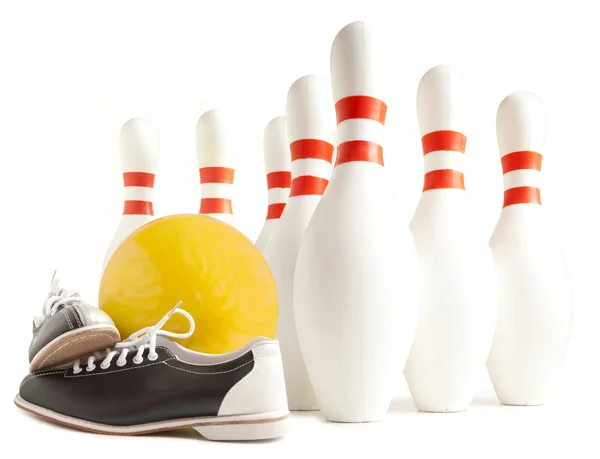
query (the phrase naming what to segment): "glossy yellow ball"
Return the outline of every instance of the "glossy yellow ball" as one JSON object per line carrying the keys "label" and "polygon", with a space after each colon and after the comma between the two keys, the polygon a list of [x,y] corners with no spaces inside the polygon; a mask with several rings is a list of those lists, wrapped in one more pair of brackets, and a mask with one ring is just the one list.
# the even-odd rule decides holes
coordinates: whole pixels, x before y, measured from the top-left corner
{"label": "glossy yellow ball", "polygon": [[[177,341],[185,347],[205,353],[221,353],[235,350],[257,336],[274,337],[278,318],[277,294],[273,278],[266,262],[256,247],[241,233],[227,224],[207,216],[185,214],[160,218],[150,222],[135,231],[120,244],[107,265],[102,278],[98,306],[111,316],[124,339],[141,328],[154,325],[179,301],[184,301],[180,307],[192,315],[196,323],[195,333],[189,338]],[[189,326],[186,319],[177,314],[163,328],[175,332],[186,332]]]}

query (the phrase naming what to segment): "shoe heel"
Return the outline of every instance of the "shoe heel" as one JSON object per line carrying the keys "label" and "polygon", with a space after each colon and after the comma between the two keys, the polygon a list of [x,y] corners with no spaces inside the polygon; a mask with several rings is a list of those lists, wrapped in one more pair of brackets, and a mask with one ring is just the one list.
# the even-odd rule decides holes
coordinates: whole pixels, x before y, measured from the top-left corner
{"label": "shoe heel", "polygon": [[288,432],[290,419],[288,418],[272,421],[267,420],[248,423],[238,423],[207,425],[194,427],[194,429],[207,439],[217,441],[232,441],[255,440],[270,439],[284,436]]}

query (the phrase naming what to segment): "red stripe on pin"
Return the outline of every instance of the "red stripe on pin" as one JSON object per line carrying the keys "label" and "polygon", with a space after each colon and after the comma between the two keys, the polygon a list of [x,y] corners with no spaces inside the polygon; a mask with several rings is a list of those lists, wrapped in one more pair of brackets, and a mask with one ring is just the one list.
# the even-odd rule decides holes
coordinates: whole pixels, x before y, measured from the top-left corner
{"label": "red stripe on pin", "polygon": [[290,188],[291,184],[291,172],[287,171],[278,171],[266,174],[267,180],[268,189],[277,188]]}
{"label": "red stripe on pin", "polygon": [[155,179],[155,174],[143,172],[124,172],[123,175],[124,186],[127,187],[133,186],[138,187],[148,187],[153,188]]}
{"label": "red stripe on pin", "polygon": [[153,203],[149,201],[130,200],[126,200],[124,203],[123,215],[154,215],[153,210]]}
{"label": "red stripe on pin", "polygon": [[503,207],[505,207],[516,204],[530,203],[535,204],[541,204],[541,199],[540,192],[539,188],[531,187],[514,187],[516,188],[511,188],[504,191],[504,202]]}
{"label": "red stripe on pin", "polygon": [[234,169],[230,168],[220,167],[204,167],[199,169],[200,175],[200,183],[218,183],[233,184],[234,176]]}
{"label": "red stripe on pin", "polygon": [[381,146],[373,142],[361,140],[355,140],[342,143],[338,147],[336,162],[336,166],[350,162],[360,161],[376,163],[383,166],[383,150]]}
{"label": "red stripe on pin", "polygon": [[319,159],[327,161],[331,163],[333,156],[334,146],[325,141],[316,139],[302,139],[294,141],[290,144],[291,156],[292,161],[300,159]]}
{"label": "red stripe on pin", "polygon": [[232,203],[230,199],[216,198],[202,198],[200,205],[200,214],[232,214]]}
{"label": "red stripe on pin", "polygon": [[301,176],[293,179],[291,184],[290,197],[305,195],[322,195],[326,188],[328,184],[328,180],[319,177],[309,176]]}
{"label": "red stripe on pin", "polygon": [[436,170],[425,173],[424,182],[423,192],[428,190],[439,189],[465,189],[464,184],[464,176],[461,172],[449,169],[443,170]]}
{"label": "red stripe on pin", "polygon": [[466,146],[466,136],[460,132],[443,130],[429,133],[422,137],[422,146],[424,155],[436,151],[454,151],[464,153]]}
{"label": "red stripe on pin", "polygon": [[384,102],[373,97],[356,95],[358,96],[350,96],[339,100],[335,105],[338,124],[349,119],[369,119],[384,124],[387,111],[387,107]]}
{"label": "red stripe on pin", "polygon": [[268,207],[268,211],[266,219],[268,220],[275,219],[279,219],[281,216],[285,207],[286,203],[277,203],[275,204],[270,204]]}
{"label": "red stripe on pin", "polygon": [[518,151],[506,155],[501,158],[502,166],[504,174],[517,170],[522,170],[527,169],[541,171],[542,159],[542,155],[536,152],[530,151]]}

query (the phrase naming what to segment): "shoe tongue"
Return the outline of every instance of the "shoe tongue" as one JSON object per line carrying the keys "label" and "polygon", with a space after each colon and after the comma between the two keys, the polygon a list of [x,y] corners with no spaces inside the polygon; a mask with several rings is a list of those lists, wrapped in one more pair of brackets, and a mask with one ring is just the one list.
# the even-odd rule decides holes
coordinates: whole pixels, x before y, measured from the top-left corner
{"label": "shoe tongue", "polygon": [[61,300],[57,300],[50,305],[51,309],[49,310],[53,311],[48,315],[53,315],[61,311],[66,306],[63,304],[59,305],[58,307],[54,308],[54,305]]}

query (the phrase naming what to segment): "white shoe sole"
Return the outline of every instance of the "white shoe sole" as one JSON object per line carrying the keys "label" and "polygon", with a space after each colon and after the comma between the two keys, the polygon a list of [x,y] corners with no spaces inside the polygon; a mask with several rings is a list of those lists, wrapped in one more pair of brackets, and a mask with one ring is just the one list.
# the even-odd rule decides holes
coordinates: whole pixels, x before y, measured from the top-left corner
{"label": "white shoe sole", "polygon": [[118,331],[114,326],[106,325],[92,325],[67,332],[57,337],[41,349],[35,356],[30,365],[30,372],[34,372],[41,369],[53,367],[64,363],[68,363],[80,357],[87,357],[96,351],[103,350],[108,347],[112,347],[116,343],[120,341],[120,336]]}
{"label": "white shoe sole", "polygon": [[223,441],[260,440],[282,437],[288,432],[290,419],[289,411],[282,411],[266,413],[231,416],[220,416],[189,418],[126,426],[117,426],[98,423],[84,420],[64,415],[28,402],[17,395],[14,401],[19,408],[43,418],[57,423],[89,432],[112,435],[138,435],[185,428],[193,428],[207,439]]}

